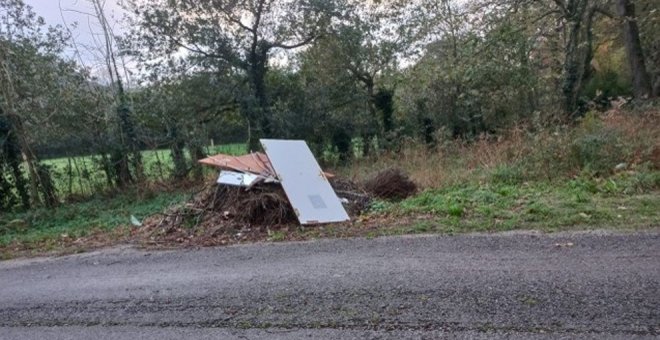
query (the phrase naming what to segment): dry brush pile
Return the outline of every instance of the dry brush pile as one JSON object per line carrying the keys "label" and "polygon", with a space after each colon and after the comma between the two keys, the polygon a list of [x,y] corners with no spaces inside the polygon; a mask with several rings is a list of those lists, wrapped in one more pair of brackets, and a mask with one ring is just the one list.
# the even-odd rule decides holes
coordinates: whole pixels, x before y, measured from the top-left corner
{"label": "dry brush pile", "polygon": [[[162,213],[148,218],[137,232],[142,242],[147,244],[164,246],[178,244],[200,245],[206,246],[267,239],[275,231],[286,231],[298,228],[298,223],[294,210],[289,202],[283,189],[279,184],[261,184],[248,189],[240,187],[212,184],[193,195],[189,201],[171,207]],[[416,191],[416,186],[400,169],[386,169],[362,185],[346,179],[334,178],[329,181],[352,219],[367,211],[373,198],[400,199],[408,196]]]}
{"label": "dry brush pile", "polygon": [[364,183],[365,190],[378,198],[390,200],[398,200],[406,198],[414,194],[417,190],[417,186],[400,168],[389,168],[378,173],[373,177]]}

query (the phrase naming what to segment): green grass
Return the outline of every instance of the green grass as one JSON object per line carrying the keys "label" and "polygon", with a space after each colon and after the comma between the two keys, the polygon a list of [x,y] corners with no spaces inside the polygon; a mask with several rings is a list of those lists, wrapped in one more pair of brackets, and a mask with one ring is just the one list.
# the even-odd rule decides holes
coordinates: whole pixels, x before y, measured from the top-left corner
{"label": "green grass", "polygon": [[[67,157],[44,160],[45,165],[50,166],[57,191],[61,194],[67,195],[69,193],[86,195],[101,191],[106,187],[106,178],[104,173],[98,169],[99,156],[79,156],[77,157]],[[142,152],[142,159],[146,177],[150,180],[164,180],[170,177],[173,170],[173,165],[170,150],[148,150]],[[206,148],[207,154],[211,155],[219,153],[224,153],[236,155],[244,154],[246,150],[245,144],[224,144]],[[186,151],[186,157],[190,160],[190,155]]]}
{"label": "green grass", "polygon": [[[109,232],[119,227],[130,225],[130,216],[133,215],[140,220],[159,212],[171,204],[185,200],[190,195],[180,192],[145,193],[132,190],[110,198],[106,197],[100,197],[81,203],[75,203],[64,205],[56,209],[34,209],[27,212],[0,215],[0,249],[18,244],[21,248],[28,249],[38,247],[40,251],[47,251],[57,247],[57,241],[62,238],[74,239],[87,236],[94,232]],[[16,224],[17,221],[25,225],[25,228],[10,228],[11,223]]]}
{"label": "green grass", "polygon": [[425,191],[415,196],[380,211],[395,217],[419,215],[429,215],[431,222],[424,221],[412,226],[407,233],[432,232],[501,231],[516,229],[536,229],[550,231],[579,227],[589,227],[602,228],[612,227],[625,229],[660,225],[660,197],[657,190],[660,185],[660,171],[629,174],[625,173],[608,179],[590,179],[580,178],[563,182],[558,181],[548,183],[538,182],[515,184],[498,182],[482,184],[472,183]]}

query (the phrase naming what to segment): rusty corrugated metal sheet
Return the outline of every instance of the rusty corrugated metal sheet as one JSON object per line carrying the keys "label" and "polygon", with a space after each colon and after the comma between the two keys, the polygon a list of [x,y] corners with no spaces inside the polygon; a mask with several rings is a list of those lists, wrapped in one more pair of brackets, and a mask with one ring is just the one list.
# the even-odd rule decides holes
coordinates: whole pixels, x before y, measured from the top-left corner
{"label": "rusty corrugated metal sheet", "polygon": [[[261,175],[265,177],[275,177],[275,172],[267,155],[260,152],[255,152],[240,156],[235,156],[224,154],[219,154],[198,160],[199,163],[215,167],[224,170],[246,172]],[[334,177],[334,175],[330,173],[324,172],[324,175],[328,178]]]}
{"label": "rusty corrugated metal sheet", "polygon": [[240,156],[235,156],[223,154],[219,154],[199,160],[198,162],[204,164],[225,170],[231,170],[243,172],[247,172],[267,176],[273,176],[275,173],[271,166],[267,156],[265,154],[256,152],[258,153],[251,153]]}

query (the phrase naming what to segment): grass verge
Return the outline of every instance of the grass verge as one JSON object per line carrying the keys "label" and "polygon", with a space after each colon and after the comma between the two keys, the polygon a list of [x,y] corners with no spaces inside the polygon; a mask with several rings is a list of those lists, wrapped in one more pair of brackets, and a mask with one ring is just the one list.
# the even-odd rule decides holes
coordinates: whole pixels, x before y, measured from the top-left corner
{"label": "grass verge", "polygon": [[160,212],[167,206],[185,200],[190,195],[182,190],[169,190],[157,193],[151,189],[133,189],[110,197],[97,197],[85,202],[68,204],[54,209],[36,209],[25,212],[0,215],[0,259],[6,259],[18,256],[26,256],[48,252],[71,253],[127,240],[130,236],[132,215],[139,220]]}
{"label": "grass verge", "polygon": [[656,183],[660,177],[657,172],[651,175],[645,174],[646,182],[638,187],[629,187],[638,181],[637,175],[623,175],[617,178],[599,181],[579,179],[571,180],[564,183],[526,183],[518,185],[504,184],[466,185],[426,191],[412,198],[386,208],[384,213],[393,216],[428,216],[430,219],[412,227],[407,232],[433,232],[504,231],[518,229],[531,229],[547,231],[553,231],[571,228],[595,228],[614,227],[620,229],[628,229],[660,225],[660,215],[658,209],[660,202],[658,192],[650,188],[652,183]]}
{"label": "grass verge", "polygon": [[18,220],[26,222],[24,229],[0,232],[0,256],[4,259],[48,253],[71,253],[113,244],[130,242],[150,247],[165,248],[237,244],[257,241],[276,242],[324,238],[373,237],[393,235],[438,233],[447,234],[474,232],[498,232],[514,230],[538,230],[548,232],[567,230],[607,229],[634,230],[660,226],[660,190],[660,171],[642,173],[628,172],[611,177],[606,180],[578,178],[562,182],[536,182],[513,184],[505,182],[471,183],[427,190],[400,202],[374,201],[369,212],[350,223],[308,227],[292,226],[277,226],[266,228],[247,226],[234,226],[232,232],[210,236],[200,229],[198,238],[187,238],[155,246],[139,236],[139,230],[130,225],[130,216],[134,215],[140,220],[148,216],[162,212],[166,207],[189,198],[189,191],[172,191],[157,193],[153,191],[125,193],[111,198],[100,198],[87,202],[68,205],[55,210],[37,210],[27,213],[4,216],[0,221],[6,225]]}

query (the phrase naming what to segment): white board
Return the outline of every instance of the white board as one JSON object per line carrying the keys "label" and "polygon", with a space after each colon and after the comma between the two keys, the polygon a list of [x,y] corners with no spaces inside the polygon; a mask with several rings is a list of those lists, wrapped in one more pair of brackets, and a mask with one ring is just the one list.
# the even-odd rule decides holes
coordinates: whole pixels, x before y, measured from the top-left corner
{"label": "white board", "polygon": [[223,170],[220,173],[217,182],[219,184],[248,187],[252,185],[260,177],[257,175]]}
{"label": "white board", "polygon": [[306,143],[300,140],[280,140],[262,139],[260,141],[277,175],[290,202],[296,213],[301,224],[315,224],[348,221],[349,217],[337,196]]}

